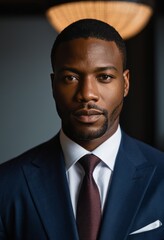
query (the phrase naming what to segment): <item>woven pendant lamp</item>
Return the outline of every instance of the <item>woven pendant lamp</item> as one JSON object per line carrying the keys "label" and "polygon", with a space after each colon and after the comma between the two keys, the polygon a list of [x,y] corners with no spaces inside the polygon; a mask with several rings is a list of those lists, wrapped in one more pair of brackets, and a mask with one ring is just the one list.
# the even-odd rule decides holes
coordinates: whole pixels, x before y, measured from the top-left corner
{"label": "woven pendant lamp", "polygon": [[120,1],[101,0],[89,1],[86,0],[82,1],[56,2],[54,1],[54,5],[47,9],[46,15],[49,21],[55,29],[59,32],[68,25],[77,20],[87,18],[92,18],[101,20],[106,22],[116,28],[116,29],[125,40],[132,37],[139,33],[146,25],[151,17],[153,13],[153,0],[146,0],[140,1],[142,0]]}

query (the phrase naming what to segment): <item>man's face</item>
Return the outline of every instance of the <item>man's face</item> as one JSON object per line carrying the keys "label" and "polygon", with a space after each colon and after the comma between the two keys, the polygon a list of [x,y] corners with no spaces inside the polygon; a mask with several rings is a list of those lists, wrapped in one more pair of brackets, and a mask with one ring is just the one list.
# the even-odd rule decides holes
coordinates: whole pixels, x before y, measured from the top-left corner
{"label": "man's face", "polygon": [[54,73],[52,76],[52,81],[53,93],[57,108],[57,110],[62,122],[62,128],[66,135],[79,144],[89,149],[93,149],[103,142],[115,132],[118,126],[119,118],[123,103],[123,98],[127,95],[129,87],[129,71],[127,70],[123,72],[123,62],[121,54],[115,43],[94,38],[83,39],[82,37],[81,38],[62,43],[57,49],[55,57]]}

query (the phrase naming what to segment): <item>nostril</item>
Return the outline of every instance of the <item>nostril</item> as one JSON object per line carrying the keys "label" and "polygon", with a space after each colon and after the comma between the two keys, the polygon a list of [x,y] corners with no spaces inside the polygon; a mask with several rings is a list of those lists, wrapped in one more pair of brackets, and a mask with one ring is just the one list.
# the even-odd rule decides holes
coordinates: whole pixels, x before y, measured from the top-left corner
{"label": "nostril", "polygon": [[98,98],[98,94],[89,94],[85,92],[84,94],[80,93],[77,94],[77,98],[78,102],[85,102],[94,101],[98,101],[99,97]]}

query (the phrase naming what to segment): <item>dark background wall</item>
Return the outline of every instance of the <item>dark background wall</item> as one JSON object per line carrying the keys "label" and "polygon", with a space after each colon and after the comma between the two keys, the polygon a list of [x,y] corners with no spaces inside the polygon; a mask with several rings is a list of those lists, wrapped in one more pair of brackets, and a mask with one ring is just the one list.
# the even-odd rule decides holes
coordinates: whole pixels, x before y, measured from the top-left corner
{"label": "dark background wall", "polygon": [[154,80],[155,84],[155,104],[156,108],[155,131],[155,145],[164,151],[164,17],[160,16],[157,21],[156,23],[155,34],[156,38],[155,39],[155,50],[154,54],[155,64],[155,76]]}
{"label": "dark background wall", "polygon": [[51,73],[50,57],[50,52],[52,44],[57,35],[55,31],[53,30],[44,17],[40,16],[34,17],[33,16],[7,17],[0,17],[0,28],[1,32],[0,43],[0,160],[1,162],[17,155],[31,147],[42,142],[51,137],[57,132],[60,126],[58,117],[55,110],[55,106],[52,98],[51,91],[50,73]]}
{"label": "dark background wall", "polygon": [[[57,34],[47,21],[44,15],[7,15],[5,14],[0,16],[0,28],[1,32],[0,43],[0,120],[0,162],[3,162],[52,137],[60,128],[60,121],[57,115],[51,92],[51,86],[49,74],[51,73],[50,56],[51,47]],[[130,134],[164,151],[164,128],[163,124],[164,120],[164,79],[163,81],[164,71],[163,63],[164,55],[164,49],[163,45],[164,39],[164,17],[160,14],[156,15],[145,29],[137,36],[127,41],[128,57],[128,65],[131,71],[131,90],[129,95],[125,102],[125,107],[122,115],[121,122],[124,129]]]}

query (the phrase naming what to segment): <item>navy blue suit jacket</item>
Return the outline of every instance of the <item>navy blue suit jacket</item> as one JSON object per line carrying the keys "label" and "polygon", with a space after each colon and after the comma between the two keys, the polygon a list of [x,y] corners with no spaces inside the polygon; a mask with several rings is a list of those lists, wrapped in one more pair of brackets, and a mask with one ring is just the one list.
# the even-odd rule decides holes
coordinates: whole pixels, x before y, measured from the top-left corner
{"label": "navy blue suit jacket", "polygon": [[[78,240],[78,236],[75,219],[73,213],[66,176],[64,161],[58,135],[50,140],[14,159],[5,163],[0,166],[0,240],[60,240]],[[154,149],[147,145],[129,137],[124,132],[118,154],[110,187],[107,198],[102,221],[99,240],[164,240],[164,153]],[[143,229],[141,233],[131,234],[131,233],[155,222],[163,223],[163,225],[156,227],[150,225],[153,229]]]}

